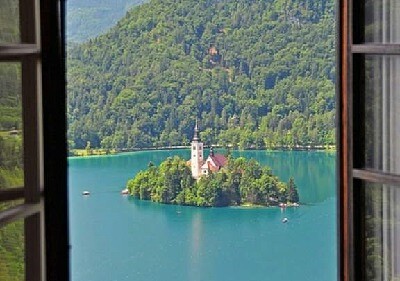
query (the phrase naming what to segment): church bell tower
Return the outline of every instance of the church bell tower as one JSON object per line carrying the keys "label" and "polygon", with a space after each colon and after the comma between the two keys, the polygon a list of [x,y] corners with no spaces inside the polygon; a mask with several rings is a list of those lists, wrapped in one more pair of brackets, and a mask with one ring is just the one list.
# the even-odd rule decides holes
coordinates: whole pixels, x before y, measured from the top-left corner
{"label": "church bell tower", "polygon": [[192,175],[194,179],[198,179],[201,175],[201,167],[203,164],[203,144],[200,139],[199,136],[199,131],[197,119],[196,118],[196,122],[194,130],[194,134],[193,139],[191,145],[191,167]]}

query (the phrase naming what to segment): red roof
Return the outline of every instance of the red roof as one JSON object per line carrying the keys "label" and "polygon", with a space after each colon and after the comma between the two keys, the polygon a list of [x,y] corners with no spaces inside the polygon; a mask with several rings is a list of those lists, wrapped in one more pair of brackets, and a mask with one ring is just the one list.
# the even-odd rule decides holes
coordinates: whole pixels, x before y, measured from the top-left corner
{"label": "red roof", "polygon": [[225,166],[227,162],[227,158],[221,154],[215,154],[214,156],[210,156],[210,157],[216,165],[216,166],[221,167]]}

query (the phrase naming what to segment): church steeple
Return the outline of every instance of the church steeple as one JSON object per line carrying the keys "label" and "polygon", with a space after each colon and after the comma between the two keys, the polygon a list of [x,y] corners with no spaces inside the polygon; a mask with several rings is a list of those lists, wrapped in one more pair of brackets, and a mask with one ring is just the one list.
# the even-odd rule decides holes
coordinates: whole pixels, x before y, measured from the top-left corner
{"label": "church steeple", "polygon": [[200,141],[199,134],[198,121],[196,117],[196,121],[194,130],[193,141]]}
{"label": "church steeple", "polygon": [[194,128],[194,132],[193,139],[191,145],[191,166],[192,174],[193,178],[198,179],[201,175],[201,168],[203,164],[203,144],[200,140],[199,135],[199,131],[198,122],[196,118],[196,123]]}

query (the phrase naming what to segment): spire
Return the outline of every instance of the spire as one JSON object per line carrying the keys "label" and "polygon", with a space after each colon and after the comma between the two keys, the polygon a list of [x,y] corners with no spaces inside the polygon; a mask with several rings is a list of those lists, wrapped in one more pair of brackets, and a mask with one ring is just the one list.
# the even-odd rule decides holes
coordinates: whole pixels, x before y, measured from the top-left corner
{"label": "spire", "polygon": [[214,150],[212,146],[210,148],[210,156],[213,157],[214,157]]}
{"label": "spire", "polygon": [[193,141],[200,141],[200,139],[198,133],[199,133],[198,122],[197,117],[196,120],[194,131]]}

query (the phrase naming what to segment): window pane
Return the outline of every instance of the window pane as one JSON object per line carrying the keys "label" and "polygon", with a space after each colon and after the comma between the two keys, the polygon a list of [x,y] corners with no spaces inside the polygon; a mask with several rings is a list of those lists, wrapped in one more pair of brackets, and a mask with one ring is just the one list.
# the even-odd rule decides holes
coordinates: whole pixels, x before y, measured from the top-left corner
{"label": "window pane", "polygon": [[[400,174],[400,112],[400,57],[392,56],[366,56],[365,63],[366,74],[365,82],[365,167],[380,170],[386,172]],[[357,125],[357,119],[355,119],[355,125]]]}
{"label": "window pane", "polygon": [[382,0],[378,1],[372,0],[367,0],[365,7],[365,42],[388,43],[400,43],[400,1],[396,0]]}
{"label": "window pane", "polygon": [[399,280],[400,276],[400,203],[400,188],[381,184],[366,183],[365,187],[365,268],[366,280],[384,281],[389,280]]}
{"label": "window pane", "polygon": [[20,43],[19,17],[19,0],[0,0],[0,43]]}
{"label": "window pane", "polygon": [[23,185],[23,162],[22,131],[22,116],[21,93],[21,68],[20,63],[0,63],[0,148],[0,188],[5,188],[21,186]]}

